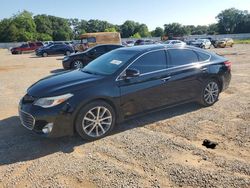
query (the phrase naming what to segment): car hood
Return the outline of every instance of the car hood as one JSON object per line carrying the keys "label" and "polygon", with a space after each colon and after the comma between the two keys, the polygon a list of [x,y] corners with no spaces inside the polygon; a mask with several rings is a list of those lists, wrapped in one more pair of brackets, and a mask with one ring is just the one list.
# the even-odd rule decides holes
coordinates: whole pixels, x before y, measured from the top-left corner
{"label": "car hood", "polygon": [[104,78],[104,76],[91,74],[83,72],[82,70],[76,70],[74,71],[67,71],[50,76],[44,78],[35,83],[31,86],[28,88],[27,93],[32,96],[37,97],[44,97],[55,96],[75,91],[76,90],[82,89],[87,87],[94,82],[96,82]]}

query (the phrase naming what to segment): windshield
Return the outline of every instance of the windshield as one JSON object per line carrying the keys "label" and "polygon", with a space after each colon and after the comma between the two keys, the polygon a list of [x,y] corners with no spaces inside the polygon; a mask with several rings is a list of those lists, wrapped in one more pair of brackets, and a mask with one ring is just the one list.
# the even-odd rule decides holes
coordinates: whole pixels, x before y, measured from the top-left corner
{"label": "windshield", "polygon": [[114,73],[123,65],[136,55],[138,53],[137,51],[125,50],[115,50],[105,54],[94,60],[82,69],[83,72],[88,72],[86,73],[105,75],[110,75]]}

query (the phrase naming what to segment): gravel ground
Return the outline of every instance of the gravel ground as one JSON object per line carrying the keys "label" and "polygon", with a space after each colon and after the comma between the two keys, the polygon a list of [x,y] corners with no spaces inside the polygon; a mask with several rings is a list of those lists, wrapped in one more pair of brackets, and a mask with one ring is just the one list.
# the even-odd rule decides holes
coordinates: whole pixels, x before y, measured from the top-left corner
{"label": "gravel ground", "polygon": [[[17,113],[18,100],[25,94],[26,88],[42,77],[61,71],[61,62],[62,56],[43,58],[36,58],[33,54],[12,55],[6,50],[0,50],[0,184],[0,188],[5,187],[91,187],[179,187],[250,187],[250,45],[236,45],[232,48],[220,49],[210,49],[218,53],[224,55],[233,63],[232,79],[230,88],[220,95],[220,100],[212,107],[204,108],[192,103],[148,114],[144,116],[124,123],[116,127],[114,134],[100,140],[92,142],[84,142],[79,136],[50,139],[41,137],[27,130],[20,125]],[[220,143],[214,150],[205,148],[202,144],[203,139],[209,139]]]}

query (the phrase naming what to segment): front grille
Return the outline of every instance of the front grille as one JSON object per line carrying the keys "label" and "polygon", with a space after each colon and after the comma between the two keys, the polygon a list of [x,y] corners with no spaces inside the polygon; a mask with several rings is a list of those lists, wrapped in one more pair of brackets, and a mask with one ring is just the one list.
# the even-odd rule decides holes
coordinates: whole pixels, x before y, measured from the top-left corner
{"label": "front grille", "polygon": [[23,97],[22,102],[25,103],[33,103],[35,101],[35,97],[31,96],[27,94]]}
{"label": "front grille", "polygon": [[33,129],[35,124],[35,120],[33,116],[32,115],[21,110],[19,110],[19,115],[22,125],[28,129],[32,130]]}

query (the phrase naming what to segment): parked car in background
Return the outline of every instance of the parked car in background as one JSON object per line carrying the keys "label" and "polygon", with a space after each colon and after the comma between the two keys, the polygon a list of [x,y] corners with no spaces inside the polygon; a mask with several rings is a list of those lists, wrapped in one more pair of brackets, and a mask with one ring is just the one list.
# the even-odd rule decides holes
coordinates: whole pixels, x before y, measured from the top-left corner
{"label": "parked car in background", "polygon": [[191,43],[195,42],[195,39],[189,39],[185,40],[185,42],[187,45],[191,45]]}
{"label": "parked car in background", "polygon": [[209,39],[197,39],[197,40],[190,42],[190,44],[189,45],[205,49],[207,49],[211,48],[211,44],[212,45]]}
{"label": "parked car in background", "polygon": [[233,47],[234,43],[233,39],[229,38],[222,38],[224,39],[220,39],[216,41],[214,47],[217,48],[219,47],[224,48],[228,46]]}
{"label": "parked car in background", "polygon": [[105,54],[94,60],[82,69],[60,73],[42,79],[28,88],[27,93],[21,100],[19,104],[19,115],[22,125],[28,129],[45,136],[50,137],[56,137],[68,135],[72,135],[76,132],[84,139],[93,140],[101,138],[109,134],[116,124],[125,120],[150,111],[188,102],[198,102],[205,106],[210,106],[217,102],[220,94],[224,90],[229,86],[231,75],[231,63],[225,58],[216,54],[200,49],[188,46],[159,45],[149,45],[126,48],[120,48]]}
{"label": "parked car in background", "polygon": [[156,43],[152,40],[149,40],[139,39],[135,41],[134,46],[141,45],[146,45],[152,44]]}
{"label": "parked car in background", "polygon": [[41,48],[36,51],[36,55],[38,56],[47,57],[49,55],[57,55],[61,54],[65,55],[69,55],[74,52],[73,48],[71,46],[64,44],[53,44],[51,45],[46,46],[43,48]]}
{"label": "parked car in background", "polygon": [[135,45],[135,41],[129,40],[131,41],[126,41],[128,47],[131,47]]}
{"label": "parked car in background", "polygon": [[22,46],[11,48],[11,53],[14,54],[20,54],[29,52],[33,52],[37,49],[43,46],[43,43],[41,42],[30,42],[26,43],[21,45]]}
{"label": "parked car in background", "polygon": [[166,41],[162,44],[176,45],[186,45],[186,43],[180,40],[168,40]]}
{"label": "parked car in background", "polygon": [[87,50],[83,52],[75,53],[68,56],[65,56],[62,62],[64,69],[75,69],[82,68],[88,64],[90,62],[100,56],[106,53],[115,49],[123,47],[122,45],[118,45],[108,44],[106,45],[98,45]]}

